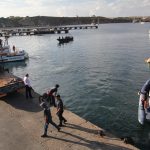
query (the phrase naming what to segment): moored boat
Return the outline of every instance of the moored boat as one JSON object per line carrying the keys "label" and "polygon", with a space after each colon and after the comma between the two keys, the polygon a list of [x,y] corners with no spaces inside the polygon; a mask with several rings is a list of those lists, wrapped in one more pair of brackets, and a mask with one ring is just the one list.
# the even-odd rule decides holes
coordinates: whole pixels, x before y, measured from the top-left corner
{"label": "moored boat", "polygon": [[8,46],[8,41],[5,41],[4,47],[2,44],[0,47],[0,63],[9,62],[17,61],[21,61],[26,59],[28,58],[28,54],[25,50],[17,49],[16,49],[14,45],[12,51],[9,44]]}
{"label": "moored boat", "polygon": [[57,40],[60,42],[58,43],[67,43],[74,40],[72,36],[68,36],[64,37],[60,38],[60,36]]}

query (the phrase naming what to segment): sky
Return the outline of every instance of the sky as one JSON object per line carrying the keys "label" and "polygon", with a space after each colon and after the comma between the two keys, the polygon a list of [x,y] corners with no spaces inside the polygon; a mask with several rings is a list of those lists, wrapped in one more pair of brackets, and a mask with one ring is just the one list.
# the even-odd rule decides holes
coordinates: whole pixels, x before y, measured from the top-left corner
{"label": "sky", "polygon": [[150,16],[150,0],[0,0],[0,17],[19,16],[23,17],[28,16],[47,16],[68,17],[73,17],[77,16],[81,17],[82,16],[91,16],[96,15],[94,16],[113,17],[118,17],[139,16]]}

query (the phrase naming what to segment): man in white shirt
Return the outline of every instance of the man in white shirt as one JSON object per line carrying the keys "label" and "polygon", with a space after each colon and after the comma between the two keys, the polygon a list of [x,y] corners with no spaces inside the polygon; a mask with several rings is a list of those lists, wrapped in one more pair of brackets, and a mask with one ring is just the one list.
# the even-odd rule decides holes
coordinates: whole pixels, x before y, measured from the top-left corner
{"label": "man in white shirt", "polygon": [[23,80],[25,85],[26,91],[26,99],[30,98],[34,98],[33,97],[31,93],[31,89],[32,89],[29,78],[29,74],[26,74]]}

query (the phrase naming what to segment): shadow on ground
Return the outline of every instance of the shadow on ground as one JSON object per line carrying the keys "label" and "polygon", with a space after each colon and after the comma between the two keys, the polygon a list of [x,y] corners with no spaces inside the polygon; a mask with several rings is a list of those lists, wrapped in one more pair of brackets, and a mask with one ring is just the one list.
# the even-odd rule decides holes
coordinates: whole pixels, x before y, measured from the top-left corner
{"label": "shadow on ground", "polygon": [[71,144],[70,150],[73,145],[73,147],[77,146],[78,148],[78,145],[89,148],[89,149],[98,150],[131,150],[128,148],[126,148],[119,146],[107,143],[103,143],[96,141],[86,139],[80,136],[74,135],[74,134],[63,131],[60,131],[65,134],[73,137],[77,139],[79,139],[79,141],[68,140],[68,139],[63,138],[63,139],[58,137],[48,136],[48,137],[50,140],[53,139],[66,142]]}
{"label": "shadow on ground", "polygon": [[0,98],[0,100],[2,100],[6,102],[8,104],[9,104],[17,109],[19,109],[31,112],[37,112],[41,111],[41,109],[38,104],[38,99],[39,95],[36,93],[33,94],[34,98],[32,99],[26,99],[24,93],[22,92],[15,92],[13,93],[7,95],[7,96]]}

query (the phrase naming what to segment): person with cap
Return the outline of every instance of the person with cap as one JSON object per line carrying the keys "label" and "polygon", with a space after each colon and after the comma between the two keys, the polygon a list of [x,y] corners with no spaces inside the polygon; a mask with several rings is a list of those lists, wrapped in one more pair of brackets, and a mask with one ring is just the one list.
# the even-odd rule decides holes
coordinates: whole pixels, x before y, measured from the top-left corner
{"label": "person with cap", "polygon": [[28,99],[28,97],[33,98],[32,93],[31,95],[31,90],[33,90],[31,86],[31,84],[29,78],[29,74],[26,74],[23,80],[25,85],[26,91],[26,99]]}
{"label": "person with cap", "polygon": [[55,87],[51,88],[49,92],[48,90],[49,101],[50,99],[50,105],[54,105],[52,106],[56,107],[55,98],[57,94],[59,86],[59,84],[56,84]]}
{"label": "person with cap", "polygon": [[45,101],[45,96],[43,93],[43,95],[39,97],[39,102],[41,107],[43,108],[44,112],[45,123],[44,128],[44,134],[40,136],[43,137],[48,137],[47,132],[49,124],[52,124],[58,131],[59,132],[60,131],[60,127],[56,124],[53,122],[51,114],[50,107],[48,106],[47,105]]}
{"label": "person with cap", "polygon": [[68,121],[63,117],[64,107],[63,109],[64,105],[63,107],[63,102],[60,96],[61,95],[57,95],[56,97],[57,101],[57,113],[56,113],[58,117],[60,122],[59,124],[60,128],[62,126],[62,122],[65,123]]}

